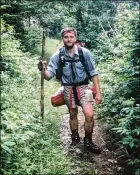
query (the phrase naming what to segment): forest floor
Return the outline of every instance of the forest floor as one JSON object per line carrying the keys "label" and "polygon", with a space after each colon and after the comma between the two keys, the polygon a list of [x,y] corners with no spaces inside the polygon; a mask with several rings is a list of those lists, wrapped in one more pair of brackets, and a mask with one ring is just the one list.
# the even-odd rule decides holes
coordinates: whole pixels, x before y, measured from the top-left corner
{"label": "forest floor", "polygon": [[93,141],[98,145],[101,147],[102,151],[99,155],[94,154],[90,152],[84,150],[83,142],[84,134],[84,116],[81,108],[79,107],[78,121],[79,123],[79,133],[81,140],[79,144],[74,147],[70,147],[71,139],[71,135],[69,125],[69,114],[64,114],[62,117],[62,122],[60,130],[60,135],[62,142],[62,148],[66,155],[70,156],[72,162],[71,175],[122,175],[126,175],[130,174],[128,172],[124,172],[124,168],[122,164],[117,161],[119,154],[118,150],[117,149],[117,153],[113,147],[113,146],[111,138],[107,133],[104,128],[104,126],[100,120],[97,116],[94,117],[95,121],[95,123],[93,135]]}

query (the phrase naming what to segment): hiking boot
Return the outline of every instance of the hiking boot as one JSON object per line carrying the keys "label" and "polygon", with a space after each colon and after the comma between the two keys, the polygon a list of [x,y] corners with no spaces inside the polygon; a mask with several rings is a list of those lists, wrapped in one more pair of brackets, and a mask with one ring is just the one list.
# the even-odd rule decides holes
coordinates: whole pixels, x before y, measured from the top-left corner
{"label": "hiking boot", "polygon": [[80,138],[78,133],[75,133],[71,135],[72,140],[71,145],[71,146],[75,146],[80,142]]}
{"label": "hiking boot", "polygon": [[89,138],[84,137],[84,146],[85,150],[89,151],[96,154],[100,154],[101,153],[101,149],[95,144],[92,142],[92,139],[87,139]]}

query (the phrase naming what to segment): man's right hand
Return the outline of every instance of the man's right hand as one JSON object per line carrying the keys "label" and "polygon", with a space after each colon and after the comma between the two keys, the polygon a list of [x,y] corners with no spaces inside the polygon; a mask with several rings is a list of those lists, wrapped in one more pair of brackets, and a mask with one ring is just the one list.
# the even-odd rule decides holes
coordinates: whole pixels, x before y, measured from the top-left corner
{"label": "man's right hand", "polygon": [[46,61],[39,61],[38,65],[38,69],[41,71],[46,68]]}

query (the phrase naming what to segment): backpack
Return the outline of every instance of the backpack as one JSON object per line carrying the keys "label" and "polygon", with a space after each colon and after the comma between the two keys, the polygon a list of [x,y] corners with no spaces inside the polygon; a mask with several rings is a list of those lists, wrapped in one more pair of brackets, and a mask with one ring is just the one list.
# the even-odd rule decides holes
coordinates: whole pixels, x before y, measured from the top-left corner
{"label": "backpack", "polygon": [[[77,60],[65,60],[64,55],[64,53],[63,48],[60,48],[59,51],[59,59],[60,65],[59,69],[56,70],[56,80],[57,78],[60,82],[61,80],[61,78],[63,74],[63,70],[62,72],[64,65],[65,67],[65,62],[72,62],[70,63],[75,62],[79,62],[79,60],[82,64],[88,76],[88,79],[90,79],[90,75],[86,67],[85,60],[85,59],[82,48],[79,46],[77,46],[78,51],[79,55],[79,59]],[[72,74],[74,78],[75,76],[74,71],[72,66],[71,69],[72,67]]]}
{"label": "backpack", "polygon": [[[81,47],[79,46],[77,46],[79,55],[79,59],[77,60],[65,60],[64,55],[64,53],[63,48],[60,48],[59,51],[59,57],[60,65],[59,69],[57,69],[56,73],[56,77],[60,82],[61,80],[61,78],[63,74],[62,68],[65,66],[65,62],[76,62],[80,61],[82,64],[88,76],[87,81],[89,81],[90,77],[90,75],[86,67],[85,60],[85,58]],[[63,92],[61,92],[57,94],[56,95],[51,97],[51,104],[55,107],[60,106],[65,104],[64,96]],[[79,101],[77,95],[77,91],[74,90],[76,90],[74,86],[74,88],[73,91],[76,104],[79,105]],[[93,96],[95,99],[96,91],[95,87],[91,87],[90,89],[91,89],[93,93]],[[73,76],[75,76],[74,73],[74,71],[72,67],[70,68],[72,68],[72,72]],[[88,82],[83,82],[86,83]]]}

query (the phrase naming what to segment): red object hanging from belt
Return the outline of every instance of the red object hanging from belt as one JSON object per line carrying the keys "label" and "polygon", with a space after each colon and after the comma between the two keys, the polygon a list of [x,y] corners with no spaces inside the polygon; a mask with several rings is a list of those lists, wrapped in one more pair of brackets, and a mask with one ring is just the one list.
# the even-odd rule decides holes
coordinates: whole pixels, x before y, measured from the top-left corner
{"label": "red object hanging from belt", "polygon": [[73,92],[71,87],[70,90],[70,112],[72,112],[72,92]]}
{"label": "red object hanging from belt", "polygon": [[96,91],[95,87],[91,87],[90,89],[91,89],[94,95],[96,95],[97,91]]}

